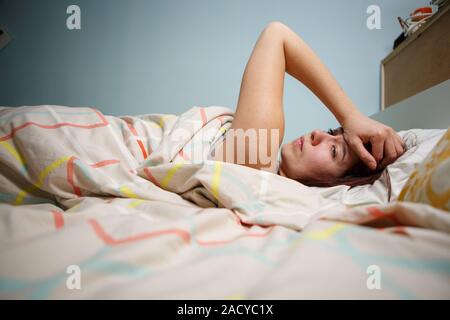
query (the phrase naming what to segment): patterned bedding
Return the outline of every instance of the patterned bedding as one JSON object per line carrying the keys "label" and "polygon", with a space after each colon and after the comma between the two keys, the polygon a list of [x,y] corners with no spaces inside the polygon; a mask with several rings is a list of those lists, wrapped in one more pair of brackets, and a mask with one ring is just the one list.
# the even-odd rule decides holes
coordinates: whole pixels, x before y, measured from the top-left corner
{"label": "patterned bedding", "polygon": [[96,109],[58,106],[0,107],[0,298],[50,299],[71,298],[96,299],[136,298],[143,299],[247,299],[358,298],[450,298],[450,220],[448,212],[423,204],[396,202],[390,204],[349,207],[338,201],[324,197],[319,191],[278,175],[228,163],[205,160],[210,148],[231,124],[233,112],[224,106],[194,107],[179,116],[163,114],[115,117],[104,115]]}

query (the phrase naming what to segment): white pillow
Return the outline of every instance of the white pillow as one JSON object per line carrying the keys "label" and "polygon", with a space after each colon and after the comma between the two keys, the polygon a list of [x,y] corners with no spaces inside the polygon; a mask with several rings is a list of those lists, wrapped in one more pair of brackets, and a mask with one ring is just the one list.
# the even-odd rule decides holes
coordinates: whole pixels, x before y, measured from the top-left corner
{"label": "white pillow", "polygon": [[[446,131],[445,129],[411,129],[397,132],[407,144],[407,151],[393,163],[387,167],[390,176],[392,192],[390,202],[396,200],[401,192],[402,188],[413,171],[425,158]],[[338,186],[325,188],[315,187],[323,197],[339,201],[344,204],[352,207],[377,204],[388,204],[388,191],[386,181],[382,176],[371,185],[364,185],[351,188],[347,186]]]}

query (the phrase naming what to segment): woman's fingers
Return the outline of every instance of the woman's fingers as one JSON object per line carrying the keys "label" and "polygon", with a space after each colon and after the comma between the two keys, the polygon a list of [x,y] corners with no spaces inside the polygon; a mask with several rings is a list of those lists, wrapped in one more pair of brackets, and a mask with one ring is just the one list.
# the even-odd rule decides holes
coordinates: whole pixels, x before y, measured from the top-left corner
{"label": "woman's fingers", "polygon": [[395,140],[394,138],[396,150],[397,151],[397,155],[400,156],[406,151],[406,146],[401,137],[397,134],[395,134]]}
{"label": "woman's fingers", "polygon": [[395,161],[397,158],[397,152],[394,140],[392,137],[388,137],[385,141],[384,146],[384,157],[380,164],[380,167],[383,168]]}
{"label": "woman's fingers", "polygon": [[393,130],[390,130],[389,134],[385,140],[384,145],[384,155],[383,159],[380,164],[381,169],[382,168],[392,163],[405,152],[405,147],[403,142],[399,135]]}
{"label": "woman's fingers", "polygon": [[383,159],[384,155],[385,142],[385,138],[381,133],[377,133],[376,135],[371,136],[370,140],[372,148],[372,154],[378,164]]}
{"label": "woman's fingers", "polygon": [[373,170],[375,170],[377,166],[377,163],[374,157],[368,151],[364,146],[362,140],[357,136],[349,136],[345,137],[345,132],[344,134],[345,140],[347,141],[352,149],[361,160],[366,166]]}
{"label": "woman's fingers", "polygon": [[[392,128],[360,114],[349,118],[343,123],[344,137],[358,156],[369,168],[374,170],[378,167],[382,168],[396,160],[404,151],[402,140]],[[371,145],[371,151],[370,153],[364,148],[363,143],[370,143]]]}

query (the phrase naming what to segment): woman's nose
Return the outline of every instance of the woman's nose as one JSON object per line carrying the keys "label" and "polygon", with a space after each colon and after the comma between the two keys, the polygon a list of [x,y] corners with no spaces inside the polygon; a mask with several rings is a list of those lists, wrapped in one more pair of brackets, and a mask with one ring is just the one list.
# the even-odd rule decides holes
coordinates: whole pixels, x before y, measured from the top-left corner
{"label": "woman's nose", "polygon": [[317,130],[313,130],[311,134],[311,143],[314,147],[315,146],[319,144],[323,141],[325,137],[325,133],[323,131]]}

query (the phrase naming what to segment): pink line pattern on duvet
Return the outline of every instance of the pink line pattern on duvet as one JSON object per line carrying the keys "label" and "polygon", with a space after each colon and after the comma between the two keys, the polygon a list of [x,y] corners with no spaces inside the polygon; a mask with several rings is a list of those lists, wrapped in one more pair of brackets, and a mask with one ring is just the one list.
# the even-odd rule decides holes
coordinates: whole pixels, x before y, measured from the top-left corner
{"label": "pink line pattern on duvet", "polygon": [[121,239],[115,239],[105,231],[99,223],[94,219],[89,219],[88,221],[92,227],[97,236],[107,244],[112,246],[117,245],[128,243],[155,237],[163,235],[172,234],[179,236],[185,243],[190,243],[191,237],[190,233],[184,230],[180,229],[171,229],[147,232]]}
{"label": "pink line pattern on duvet", "polygon": [[[137,141],[138,144],[141,150],[144,160],[148,157],[147,151],[146,151],[144,146],[142,140],[138,138]],[[138,134],[136,130],[132,124],[127,122],[128,127],[135,137],[138,137]],[[150,146],[149,154],[151,154],[151,148]]]}
{"label": "pink line pattern on duvet", "polygon": [[384,219],[387,220],[396,225],[402,225],[402,224],[397,218],[395,215],[395,212],[385,212],[381,210],[377,207],[368,207],[367,210],[368,214],[369,212],[371,216],[373,218],[372,220]]}
{"label": "pink line pattern on duvet", "polygon": [[253,233],[249,232],[230,239],[222,240],[218,240],[206,241],[196,240],[197,243],[202,246],[211,246],[222,245],[230,243],[240,238],[247,237],[258,237],[262,238],[266,237],[273,231],[274,227],[270,227],[266,232],[262,233]]}
{"label": "pink line pattern on duvet", "polygon": [[4,141],[13,138],[16,133],[21,130],[29,126],[36,126],[45,129],[56,129],[65,126],[75,127],[80,128],[91,129],[101,127],[108,126],[109,124],[107,120],[98,110],[92,109],[100,118],[103,122],[89,125],[85,125],[67,122],[58,123],[54,125],[45,125],[41,124],[31,121],[26,122],[18,127],[13,128],[10,133],[4,136],[0,137],[0,141]]}
{"label": "pink line pattern on duvet", "polygon": [[206,125],[207,121],[207,117],[206,115],[205,108],[203,107],[201,107],[200,110],[202,121],[202,128]]}
{"label": "pink line pattern on duvet", "polygon": [[188,155],[183,152],[183,150],[182,148],[179,152],[179,154],[184,160],[188,161],[190,159]]}
{"label": "pink line pattern on duvet", "polygon": [[64,226],[64,221],[63,214],[60,212],[56,211],[52,211],[54,222],[55,228],[58,229],[62,229]]}
{"label": "pink line pattern on duvet", "polygon": [[[89,219],[88,221],[97,236],[106,244],[111,246],[134,242],[147,239],[169,234],[173,234],[179,236],[182,240],[188,244],[191,242],[192,235],[191,232],[181,229],[170,229],[146,232],[141,233],[136,235],[127,237],[123,239],[115,239],[109,234],[105,230],[96,219]],[[241,234],[230,239],[220,240],[203,241],[199,240],[194,240],[198,245],[206,247],[207,246],[214,246],[223,245],[227,244],[244,237],[249,237],[262,238],[266,237],[275,229],[272,225],[268,230],[262,233],[245,232],[244,234]]]}
{"label": "pink line pattern on duvet", "polygon": [[161,188],[162,188],[158,181],[157,180],[152,174],[149,168],[147,167],[143,169],[145,170],[144,171],[146,175],[152,183],[153,183],[157,186]]}
{"label": "pink line pattern on duvet", "polygon": [[[79,198],[82,194],[81,193],[81,189],[77,186],[75,185],[74,178],[74,161],[79,159],[75,157],[71,157],[68,162],[67,165],[67,179],[68,183],[72,186],[74,192]],[[112,164],[116,164],[121,162],[118,160],[113,159],[109,160],[105,160],[92,164],[88,165],[94,168],[98,168]]]}

